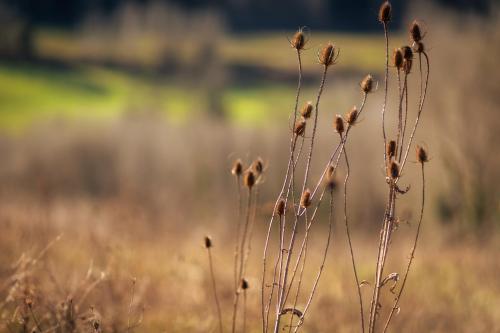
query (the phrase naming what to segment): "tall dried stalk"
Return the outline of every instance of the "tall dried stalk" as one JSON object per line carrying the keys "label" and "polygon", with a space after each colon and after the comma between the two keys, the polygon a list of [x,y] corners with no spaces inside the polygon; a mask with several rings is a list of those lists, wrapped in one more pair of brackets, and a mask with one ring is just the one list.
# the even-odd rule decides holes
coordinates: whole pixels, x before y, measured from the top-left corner
{"label": "tall dried stalk", "polygon": [[216,282],[213,264],[212,256],[211,252],[212,242],[210,238],[211,237],[206,236],[205,239],[205,246],[207,250],[209,265],[211,280],[212,284],[212,288],[214,296],[216,307],[219,323],[219,332],[221,333],[223,332],[222,317],[221,309],[217,291]]}

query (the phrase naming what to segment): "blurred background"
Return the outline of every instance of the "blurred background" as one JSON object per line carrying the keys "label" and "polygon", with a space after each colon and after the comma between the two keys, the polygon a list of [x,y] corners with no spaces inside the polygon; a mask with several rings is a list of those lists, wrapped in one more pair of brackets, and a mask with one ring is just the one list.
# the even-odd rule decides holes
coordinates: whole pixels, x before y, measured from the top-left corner
{"label": "blurred background", "polygon": [[[32,328],[34,320],[21,316],[25,297],[35,299],[34,309],[46,331],[61,302],[77,299],[77,330],[86,331],[89,318],[99,317],[104,331],[123,332],[131,316],[137,332],[213,332],[217,327],[212,302],[206,258],[201,242],[205,233],[213,236],[216,269],[226,321],[230,323],[232,239],[237,208],[235,182],[228,170],[238,156],[247,165],[260,155],[266,163],[250,263],[249,331],[259,332],[259,262],[265,229],[286,167],[289,129],[288,116],[293,109],[297,77],[296,56],[287,39],[300,27],[307,27],[308,41],[303,55],[304,83],[300,104],[315,99],[321,72],[316,57],[321,46],[331,40],[341,49],[338,62],[329,73],[321,105],[318,142],[313,161],[313,179],[317,179],[338,139],[331,126],[333,117],[361,103],[359,81],[369,72],[383,85],[385,50],[383,30],[376,18],[380,1],[300,0],[153,1],[85,0],[0,0],[0,294],[0,330],[21,332],[19,316]],[[500,157],[499,153],[500,103],[500,7],[496,1],[476,0],[394,1],[390,33],[390,49],[409,43],[408,26],[415,19],[422,21],[431,68],[429,94],[415,142],[428,148],[431,160],[427,167],[427,199],[423,233],[400,313],[394,320],[393,332],[500,332],[500,263],[496,257],[500,247]],[[352,176],[350,204],[354,245],[359,256],[361,280],[372,280],[385,193],[380,118],[383,92],[380,88],[368,98],[366,109],[348,144]],[[354,332],[358,329],[355,291],[343,229],[338,225],[317,300],[304,327],[306,332]],[[419,167],[412,156],[403,179],[413,188],[401,201],[401,221],[390,267],[401,272],[409,252],[419,210]],[[397,88],[395,74],[391,70],[388,126],[396,125]],[[420,82],[417,70],[410,76],[410,118],[415,116]],[[320,238],[327,221],[321,221],[317,233]]]}

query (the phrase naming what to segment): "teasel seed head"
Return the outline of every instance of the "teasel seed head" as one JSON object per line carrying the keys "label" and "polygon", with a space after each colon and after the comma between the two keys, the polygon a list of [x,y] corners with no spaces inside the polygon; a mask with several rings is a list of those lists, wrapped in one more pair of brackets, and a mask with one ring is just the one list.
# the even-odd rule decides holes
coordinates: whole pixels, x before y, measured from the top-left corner
{"label": "teasel seed head", "polygon": [[396,142],[395,140],[391,140],[387,143],[386,152],[387,157],[390,161],[391,158],[395,156],[396,148]]}
{"label": "teasel seed head", "polygon": [[334,174],[334,168],[331,164],[328,168],[326,176],[326,187],[332,191],[336,189],[337,187],[337,181]]}
{"label": "teasel seed head", "polygon": [[300,111],[300,113],[304,119],[306,119],[310,118],[311,115],[313,110],[313,105],[311,101],[308,101],[302,108]]}
{"label": "teasel seed head", "polygon": [[409,59],[405,59],[403,63],[403,69],[406,74],[410,74],[411,72],[413,61],[414,60]]}
{"label": "teasel seed head", "polygon": [[239,177],[241,175],[243,168],[243,167],[242,163],[240,159],[238,159],[234,161],[231,171],[232,174]]}
{"label": "teasel seed head", "polygon": [[390,165],[389,166],[389,175],[392,180],[397,179],[399,176],[399,164],[395,161],[391,161]]}
{"label": "teasel seed head", "polygon": [[247,290],[249,288],[249,284],[247,280],[244,278],[243,277],[240,283],[240,286],[242,290]]}
{"label": "teasel seed head", "polygon": [[291,46],[291,47],[299,51],[303,49],[305,45],[305,37],[301,27],[294,35],[292,38],[291,42],[290,40]]}
{"label": "teasel seed head", "polygon": [[387,24],[391,19],[391,5],[389,1],[385,1],[381,6],[379,10],[378,20],[382,23]]}
{"label": "teasel seed head", "polygon": [[427,151],[422,147],[417,145],[416,151],[417,157],[418,162],[424,164],[422,163],[428,162],[428,158]]}
{"label": "teasel seed head", "polygon": [[276,207],[276,214],[280,216],[283,216],[285,212],[286,206],[285,200],[284,199],[280,199]]}
{"label": "teasel seed head", "polygon": [[297,121],[295,125],[294,130],[295,135],[299,136],[303,136],[305,132],[306,124],[306,122],[304,118],[301,118],[301,119]]}
{"label": "teasel seed head", "polygon": [[204,242],[205,248],[209,249],[210,248],[212,247],[212,242],[211,237],[207,235],[206,237],[205,235]]}
{"label": "teasel seed head", "polygon": [[250,190],[255,184],[255,175],[253,171],[251,170],[247,170],[244,175],[244,180],[243,178],[244,184],[244,185],[248,187]]}
{"label": "teasel seed head", "polygon": [[351,110],[347,113],[345,119],[346,117],[346,121],[351,127],[355,123],[358,117],[358,111],[356,107],[357,106],[353,106]]}
{"label": "teasel seed head", "polygon": [[327,67],[333,64],[334,64],[335,56],[335,51],[336,53],[335,47],[330,41],[321,51],[319,57],[319,63]]}
{"label": "teasel seed head", "polygon": [[422,53],[426,50],[425,49],[423,42],[417,42],[415,41],[412,46],[413,51],[416,53]]}
{"label": "teasel seed head", "polygon": [[401,48],[403,55],[403,59],[406,60],[412,60],[413,58],[413,52],[411,47],[406,45],[407,46],[402,46]]}
{"label": "teasel seed head", "polygon": [[423,37],[421,28],[419,22],[416,20],[414,20],[411,25],[410,28],[410,37],[413,41],[418,42],[420,42],[421,41]]}
{"label": "teasel seed head", "polygon": [[300,205],[305,208],[309,207],[311,203],[311,193],[309,189],[306,189],[302,194],[300,201]]}
{"label": "teasel seed head", "polygon": [[261,175],[263,171],[263,167],[264,168],[262,159],[259,156],[252,164],[252,168],[255,173],[257,177]]}
{"label": "teasel seed head", "polygon": [[372,75],[368,74],[361,82],[360,86],[361,86],[362,91],[366,94],[370,93],[373,89],[374,81]]}
{"label": "teasel seed head", "polygon": [[336,115],[335,117],[334,124],[336,132],[340,134],[341,135],[344,131],[345,130],[344,126],[344,122],[343,118],[339,115]]}
{"label": "teasel seed head", "polygon": [[394,65],[398,70],[402,68],[404,60],[403,53],[403,51],[399,48],[398,48],[394,50],[393,55],[393,61]]}

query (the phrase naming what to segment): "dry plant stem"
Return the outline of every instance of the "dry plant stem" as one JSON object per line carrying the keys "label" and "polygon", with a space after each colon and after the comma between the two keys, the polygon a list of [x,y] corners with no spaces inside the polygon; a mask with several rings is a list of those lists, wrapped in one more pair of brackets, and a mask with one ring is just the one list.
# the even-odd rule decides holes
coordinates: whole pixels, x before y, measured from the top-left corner
{"label": "dry plant stem", "polygon": [[401,162],[403,149],[405,136],[407,126],[408,110],[408,92],[409,90],[407,81],[407,74],[405,74],[405,83],[406,87],[405,92],[405,113],[403,127],[401,141],[400,149],[399,154],[399,158],[398,162],[400,163]]}
{"label": "dry plant stem", "polygon": [[[405,94],[407,90],[407,76],[409,76],[405,73],[404,79],[403,88],[399,93],[398,117],[398,129],[396,143],[396,154],[395,158],[399,158],[400,160],[400,154],[398,154],[398,151],[402,150],[403,141],[402,137],[403,133],[403,102]],[[398,69],[398,82],[399,80],[399,71]]]}
{"label": "dry plant stem", "polygon": [[128,313],[127,326],[127,333],[130,332],[131,326],[130,320],[131,316],[133,302],[134,298],[135,288],[136,281],[134,280],[133,279],[132,284],[131,297],[129,305]]}
{"label": "dry plant stem", "polygon": [[346,229],[346,233],[350,252],[353,269],[359,299],[360,307],[360,315],[362,332],[366,331],[365,330],[364,317],[363,303],[362,299],[361,288],[359,280],[356,266],[355,259],[350,232],[348,220],[347,209],[347,187],[350,174],[350,167],[349,163],[346,149],[344,147],[344,154],[346,165],[346,174],[344,182],[344,220]]}
{"label": "dry plant stem", "polygon": [[247,290],[244,290],[243,292],[243,296],[244,300],[243,301],[244,305],[243,309],[243,333],[247,332],[246,331],[246,313],[247,295]]}
{"label": "dry plant stem", "polygon": [[318,273],[313,284],[313,286],[307,302],[304,308],[302,315],[301,320],[293,332],[296,333],[300,327],[305,318],[305,316],[308,310],[316,291],[326,260],[329,248],[333,226],[333,190],[330,190],[330,200],[329,219],[328,217],[329,224],[329,228],[327,240],[322,261],[321,265],[320,265]]}
{"label": "dry plant stem", "polygon": [[429,79],[430,67],[428,55],[424,52],[422,52],[426,61],[426,66],[427,68],[423,94],[421,100],[420,98],[419,104],[418,111],[414,126],[410,135],[408,144],[407,145],[405,153],[400,169],[400,174],[402,174],[402,172],[406,163],[409,151],[417,129],[424,104],[426,98]]}
{"label": "dry plant stem", "polygon": [[237,275],[238,265],[238,249],[240,241],[241,225],[242,208],[241,191],[241,176],[238,175],[236,178],[237,191],[238,205],[238,219],[236,225],[236,231],[234,257],[234,289],[235,291],[238,287],[238,279]]}
{"label": "dry plant stem", "polygon": [[386,152],[386,147],[387,143],[385,127],[385,115],[387,103],[388,88],[389,68],[389,40],[387,23],[383,23],[385,41],[386,49],[386,56],[385,73],[385,77],[384,81],[385,85],[384,90],[384,98],[381,115],[382,113],[382,129],[384,144],[384,163],[387,159]]}
{"label": "dry plant stem", "polygon": [[[293,157],[297,138],[292,129],[290,148],[290,152],[288,164],[287,169],[283,183],[282,188],[276,200],[272,216],[269,225],[265,243],[264,247],[263,260],[263,269],[261,291],[261,300],[262,316],[263,332],[266,333],[267,331],[267,326],[265,308],[264,304],[265,294],[266,263],[267,252],[269,241],[271,231],[277,205],[283,194],[287,183],[290,171],[290,167],[293,162]],[[300,95],[302,80],[302,70],[301,51],[297,48],[298,74],[298,81],[293,116],[294,114],[294,126],[296,121],[297,115],[298,104]],[[274,288],[274,282],[273,284],[271,288]],[[269,311],[269,308],[266,310]]]}
{"label": "dry plant stem", "polygon": [[41,329],[40,323],[35,315],[33,311],[32,306],[28,306],[28,307],[30,311],[31,316],[32,316],[35,323],[35,325],[39,332],[43,332],[42,327]]}
{"label": "dry plant stem", "polygon": [[221,309],[216,286],[216,282],[213,265],[212,257],[210,248],[207,248],[207,250],[209,262],[210,273],[212,282],[212,287],[214,295],[218,317],[219,323],[219,332],[221,333],[223,332],[222,319]]}
{"label": "dry plant stem", "polygon": [[[274,332],[278,333],[281,315],[281,312],[283,305],[285,289],[287,284],[288,270],[290,264],[291,256],[295,240],[297,229],[298,219],[299,217],[298,212],[296,213],[291,237],[289,245],[287,252],[287,258],[284,270],[283,277],[283,282],[280,288],[278,299],[278,304],[279,308],[276,314]],[[314,146],[314,141],[316,132],[318,116],[319,112],[319,104],[324,87],[328,68],[325,64],[322,76],[320,85],[317,96],[315,108],[315,115],[313,128],[311,138],[311,142],[309,152],[307,159],[305,172],[303,184],[301,193],[303,193],[305,189],[308,179]]]}
{"label": "dry plant stem", "polygon": [[424,210],[425,202],[425,182],[424,163],[421,163],[422,187],[421,202],[421,206],[420,215],[414,242],[408,262],[402,284],[394,303],[394,304],[390,312],[387,320],[385,324],[383,332],[386,332],[391,320],[394,313],[397,309],[406,283],[410,268],[413,260],[417,245],[420,233]]}
{"label": "dry plant stem", "polygon": [[[252,188],[249,188],[248,194],[248,198],[247,202],[245,223],[241,241],[240,250],[240,259],[238,277],[238,281],[241,281],[243,272],[244,261],[243,260],[245,246],[250,218],[251,212],[250,212],[252,204]],[[238,303],[240,294],[238,289],[236,289],[235,292],[233,307],[232,328],[232,332],[234,333],[236,328],[236,323]]]}
{"label": "dry plant stem", "polygon": [[253,206],[251,211],[251,215],[248,236],[247,247],[246,252],[244,258],[243,269],[242,278],[244,275],[245,277],[247,264],[251,250],[251,246],[253,235],[253,231],[257,212],[259,195],[259,187],[257,186],[254,192]]}

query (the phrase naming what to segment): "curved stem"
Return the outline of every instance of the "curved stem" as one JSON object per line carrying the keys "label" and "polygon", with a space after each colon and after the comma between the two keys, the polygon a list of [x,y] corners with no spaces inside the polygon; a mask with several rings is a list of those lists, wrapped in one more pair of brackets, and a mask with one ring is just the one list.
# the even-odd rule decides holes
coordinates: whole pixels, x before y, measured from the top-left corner
{"label": "curved stem", "polygon": [[212,257],[210,248],[208,248],[207,251],[208,255],[210,272],[212,283],[212,287],[214,295],[216,306],[219,322],[219,332],[222,333],[223,331],[222,321],[222,317],[220,303],[218,297],[216,285],[216,283],[214,271]]}

